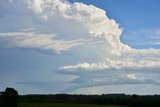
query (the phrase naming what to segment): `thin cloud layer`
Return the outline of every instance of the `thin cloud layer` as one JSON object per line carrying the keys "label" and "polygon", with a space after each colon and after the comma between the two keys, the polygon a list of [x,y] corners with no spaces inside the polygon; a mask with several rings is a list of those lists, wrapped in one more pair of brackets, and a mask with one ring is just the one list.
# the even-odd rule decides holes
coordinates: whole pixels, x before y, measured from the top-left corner
{"label": "thin cloud layer", "polygon": [[1,0],[3,4],[0,4],[0,14],[3,14],[0,17],[0,21],[2,24],[0,26],[0,49],[9,48],[19,48],[26,49],[30,48],[35,49],[40,49],[44,51],[48,50],[52,50],[54,52],[61,53],[63,56],[63,51],[67,51],[73,57],[78,60],[75,64],[71,63],[63,66],[59,66],[59,73],[76,75],[79,77],[71,82],[72,86],[68,87],[65,91],[72,91],[76,89],[85,87],[98,86],[118,84],[154,84],[159,85],[159,80],[160,74],[158,69],[160,68],[160,49],[133,49],[127,45],[121,42],[120,38],[123,30],[116,21],[107,17],[107,13],[103,10],[92,5],[86,5],[82,3],[76,2],[72,4],[65,0],[25,0],[21,1],[17,0]]}
{"label": "thin cloud layer", "polygon": [[122,38],[126,41],[125,42],[130,45],[137,48],[157,48],[157,49],[159,48],[160,34],[160,30],[158,29],[141,29],[143,30],[134,31],[126,33],[125,32]]}
{"label": "thin cloud layer", "polygon": [[79,40],[69,41],[65,41],[56,39],[56,36],[54,35],[40,34],[36,34],[31,32],[27,33],[29,32],[13,32],[15,33],[11,32],[13,33],[0,33],[0,47],[3,48],[20,48],[18,49],[22,48],[26,49],[27,48],[34,49],[49,50],[54,52],[59,53],[62,51],[65,51],[70,49],[71,48],[82,44],[83,41]]}

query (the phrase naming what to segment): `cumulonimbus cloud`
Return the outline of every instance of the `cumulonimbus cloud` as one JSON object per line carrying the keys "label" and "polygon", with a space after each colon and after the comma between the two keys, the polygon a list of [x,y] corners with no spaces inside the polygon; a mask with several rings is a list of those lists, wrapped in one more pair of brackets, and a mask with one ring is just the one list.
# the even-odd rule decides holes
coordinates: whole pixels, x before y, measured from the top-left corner
{"label": "cumulonimbus cloud", "polygon": [[[132,84],[136,83],[145,84],[159,84],[157,77],[159,77],[160,73],[156,70],[160,68],[160,49],[133,49],[127,45],[122,43],[120,39],[123,30],[116,21],[107,17],[107,13],[103,10],[92,5],[87,5],[82,3],[76,2],[72,4],[66,0],[22,0],[24,1],[14,0],[11,1],[7,0],[2,0],[2,5],[0,5],[1,10],[0,13],[6,12],[0,18],[0,22],[3,22],[0,26],[0,44],[1,44],[0,48],[36,48],[44,50],[48,49],[57,52],[68,51],[78,59],[77,64],[65,65],[59,68],[64,73],[71,73],[75,75],[79,75],[79,78],[73,80],[73,83],[77,84],[73,89],[90,86],[104,85],[111,84]],[[33,28],[32,31],[26,32],[22,29],[27,29],[29,28]],[[96,76],[98,71],[102,74],[98,77]],[[148,69],[149,73],[145,74],[144,72]],[[100,78],[105,75],[107,77]],[[106,75],[110,75],[109,79]],[[145,76],[149,76],[148,78],[144,78]],[[72,91],[72,88],[67,89]],[[89,73],[88,71],[94,71]],[[73,49],[71,48],[77,46]],[[148,75],[152,74],[152,76]]]}

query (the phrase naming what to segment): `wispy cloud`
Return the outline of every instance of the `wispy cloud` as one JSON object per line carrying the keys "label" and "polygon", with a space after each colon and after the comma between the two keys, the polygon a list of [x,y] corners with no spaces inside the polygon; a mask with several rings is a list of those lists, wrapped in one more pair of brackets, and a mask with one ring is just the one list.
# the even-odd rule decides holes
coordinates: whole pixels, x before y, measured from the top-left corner
{"label": "wispy cloud", "polygon": [[79,40],[67,41],[56,39],[56,36],[53,34],[36,34],[32,32],[8,32],[6,33],[0,33],[0,47],[3,48],[20,48],[25,49],[29,48],[33,49],[50,50],[54,52],[60,53],[61,51],[65,51],[71,49],[69,48],[75,47],[79,45],[81,45],[83,44],[83,40]]}
{"label": "wispy cloud", "polygon": [[127,44],[131,44],[129,45],[139,48],[137,47],[144,48],[142,47],[147,48],[157,48],[160,46],[157,44],[160,40],[160,29],[144,29],[146,30],[141,30],[130,32],[124,34],[122,38],[124,42],[125,41]]}

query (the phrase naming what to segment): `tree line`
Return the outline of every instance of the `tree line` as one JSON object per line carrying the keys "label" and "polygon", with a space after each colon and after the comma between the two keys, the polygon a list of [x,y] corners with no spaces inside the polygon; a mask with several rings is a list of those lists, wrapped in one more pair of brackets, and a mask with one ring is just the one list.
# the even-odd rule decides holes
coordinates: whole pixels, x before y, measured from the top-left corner
{"label": "tree line", "polygon": [[112,94],[94,95],[77,95],[61,94],[57,94],[55,95],[24,95],[20,96],[20,102],[25,103],[73,103],[89,104],[93,104],[110,105],[121,105],[133,107],[160,107],[160,95],[150,95],[144,96],[134,95],[116,94]]}
{"label": "tree line", "polygon": [[160,95],[142,95],[144,96],[134,94],[134,95],[116,94],[112,94],[94,95],[79,95],[73,94],[75,95],[65,94],[57,94],[53,95],[51,94],[47,95],[43,94],[39,95],[34,94],[30,95],[21,95],[19,96],[17,91],[15,89],[11,88],[6,88],[6,90],[5,91],[0,93],[0,107],[16,107],[18,106],[18,102],[21,103],[29,103],[27,104],[34,103],[68,103],[75,104],[73,103],[80,104],[92,104],[109,105],[122,105],[132,107],[160,107]]}

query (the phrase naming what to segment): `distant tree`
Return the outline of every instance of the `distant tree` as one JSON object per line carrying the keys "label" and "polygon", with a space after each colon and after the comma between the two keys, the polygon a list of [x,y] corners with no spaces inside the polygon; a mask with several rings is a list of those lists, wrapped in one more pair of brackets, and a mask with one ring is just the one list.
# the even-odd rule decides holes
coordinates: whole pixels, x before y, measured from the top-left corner
{"label": "distant tree", "polygon": [[3,102],[3,96],[2,96],[4,92],[0,92],[0,107],[4,107],[4,102],[3,104],[4,100]]}
{"label": "distant tree", "polygon": [[138,97],[138,95],[134,94],[133,93],[132,98],[137,99]]}
{"label": "distant tree", "polygon": [[19,96],[17,91],[13,88],[8,88],[8,87],[4,90],[6,91],[1,93],[2,101],[3,105],[2,103],[3,106],[1,107],[17,107],[18,105],[18,98]]}

